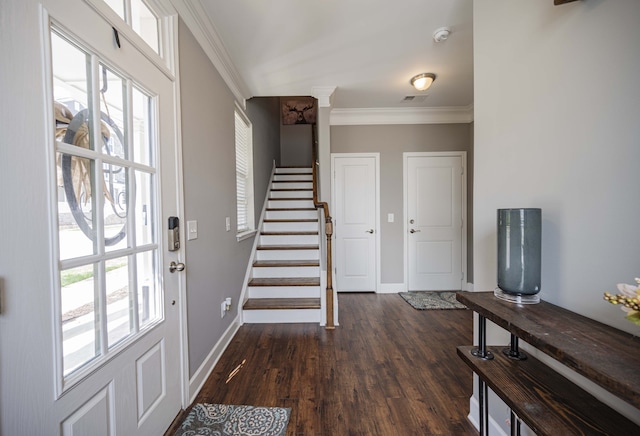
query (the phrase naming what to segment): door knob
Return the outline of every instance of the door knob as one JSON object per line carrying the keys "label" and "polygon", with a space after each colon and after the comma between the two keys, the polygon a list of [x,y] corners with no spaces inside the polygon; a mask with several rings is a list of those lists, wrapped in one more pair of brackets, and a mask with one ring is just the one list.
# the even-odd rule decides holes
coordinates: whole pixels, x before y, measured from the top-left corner
{"label": "door knob", "polygon": [[185,268],[185,264],[180,262],[178,263],[171,261],[170,265],[169,266],[169,271],[170,273],[174,273],[176,270],[179,271],[183,271]]}
{"label": "door knob", "polygon": [[366,232],[372,234],[374,233],[374,230],[372,229],[370,229],[364,232]]}
{"label": "door knob", "polygon": [[413,233],[420,232],[420,230],[410,229],[410,233]]}

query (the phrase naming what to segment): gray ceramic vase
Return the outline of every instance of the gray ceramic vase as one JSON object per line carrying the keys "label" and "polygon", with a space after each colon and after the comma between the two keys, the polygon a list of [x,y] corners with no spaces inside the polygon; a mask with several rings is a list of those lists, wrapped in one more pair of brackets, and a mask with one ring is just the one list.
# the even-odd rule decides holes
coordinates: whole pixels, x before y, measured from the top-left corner
{"label": "gray ceramic vase", "polygon": [[506,293],[521,296],[535,295],[541,290],[541,209],[533,208],[523,208],[521,209],[498,209],[497,214],[498,248],[498,288]]}

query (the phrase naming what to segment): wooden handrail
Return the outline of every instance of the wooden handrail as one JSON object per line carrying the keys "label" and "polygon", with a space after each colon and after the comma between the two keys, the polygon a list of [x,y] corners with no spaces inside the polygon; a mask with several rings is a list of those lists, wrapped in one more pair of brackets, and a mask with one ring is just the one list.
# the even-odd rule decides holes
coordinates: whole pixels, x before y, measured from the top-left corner
{"label": "wooden handrail", "polygon": [[319,201],[318,196],[318,184],[317,171],[318,153],[316,125],[312,125],[312,153],[313,161],[312,165],[313,185],[313,201],[316,209],[322,208],[324,212],[325,226],[325,232],[327,240],[326,251],[327,284],[326,291],[326,329],[335,329],[334,316],[334,300],[332,281],[332,245],[333,225],[330,213],[328,203]]}

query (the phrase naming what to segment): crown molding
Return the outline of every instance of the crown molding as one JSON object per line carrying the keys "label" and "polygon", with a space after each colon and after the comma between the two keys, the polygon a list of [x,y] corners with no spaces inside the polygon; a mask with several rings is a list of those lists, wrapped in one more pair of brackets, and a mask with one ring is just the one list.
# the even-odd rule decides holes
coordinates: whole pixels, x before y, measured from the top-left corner
{"label": "crown molding", "polygon": [[407,108],[351,108],[339,109],[335,108],[331,110],[330,119],[330,125],[374,125],[397,124],[440,124],[469,123],[473,122],[473,104],[462,107]]}
{"label": "crown molding", "polygon": [[219,35],[204,9],[201,0],[171,0],[171,2],[186,25],[192,33],[237,100],[244,109],[246,99],[251,98],[251,93],[233,64],[229,55],[225,48]]}

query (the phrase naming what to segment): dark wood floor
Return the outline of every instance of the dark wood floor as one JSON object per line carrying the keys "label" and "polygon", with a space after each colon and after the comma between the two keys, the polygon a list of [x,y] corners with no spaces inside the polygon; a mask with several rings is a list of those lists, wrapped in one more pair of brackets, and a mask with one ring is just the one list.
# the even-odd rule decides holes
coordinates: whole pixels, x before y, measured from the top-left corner
{"label": "dark wood floor", "polygon": [[[224,353],[196,400],[201,402],[243,405],[288,407],[292,409],[287,435],[385,435],[478,435],[467,419],[472,388],[472,372],[456,355],[456,345],[472,344],[472,310],[415,310],[396,294],[339,294],[340,326],[332,331],[310,324],[243,325]],[[244,365],[227,384],[228,376],[244,361]]]}

